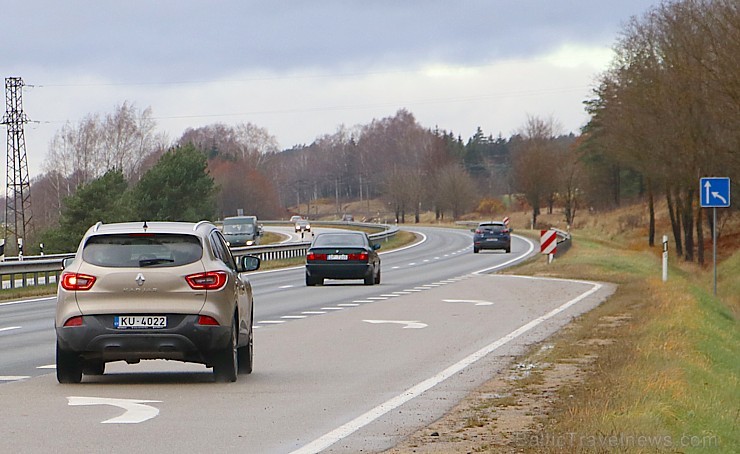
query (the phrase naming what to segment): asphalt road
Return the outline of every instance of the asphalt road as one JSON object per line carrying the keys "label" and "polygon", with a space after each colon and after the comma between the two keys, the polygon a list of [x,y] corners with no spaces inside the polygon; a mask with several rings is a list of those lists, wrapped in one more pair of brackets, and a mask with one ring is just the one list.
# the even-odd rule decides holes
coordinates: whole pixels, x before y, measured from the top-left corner
{"label": "asphalt road", "polygon": [[365,287],[360,281],[328,281],[324,286],[305,288],[303,268],[252,273],[255,301],[255,372],[229,384],[214,384],[211,371],[203,366],[164,361],[145,361],[138,365],[109,364],[103,377],[85,377],[80,385],[58,385],[50,365],[54,363],[53,300],[0,304],[0,405],[3,425],[0,452],[238,452],[242,453],[379,452],[396,444],[402,438],[439,417],[532,342],[541,340],[578,314],[598,304],[612,292],[611,286],[594,283],[516,277],[487,274],[532,253],[533,245],[522,237],[514,240],[511,254],[491,250],[473,255],[470,232],[450,229],[418,228],[424,240],[414,247],[382,254],[382,285]]}

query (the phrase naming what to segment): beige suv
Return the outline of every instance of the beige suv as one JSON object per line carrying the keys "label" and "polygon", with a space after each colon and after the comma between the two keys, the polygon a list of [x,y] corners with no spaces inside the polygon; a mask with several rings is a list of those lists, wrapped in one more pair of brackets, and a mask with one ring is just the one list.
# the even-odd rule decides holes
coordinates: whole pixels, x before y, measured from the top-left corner
{"label": "beige suv", "polygon": [[244,272],[259,269],[260,259],[250,256],[234,258],[221,232],[211,223],[203,221],[197,223],[171,222],[138,222],[94,225],[84,235],[74,258],[67,261],[58,286],[55,325],[57,335],[56,352],[56,372],[59,383],[80,383],[83,374],[103,375],[106,362],[123,361],[133,364],[145,359],[164,359],[200,363],[212,368],[217,382],[234,382],[238,373],[251,373],[253,361],[253,297],[251,285]]}

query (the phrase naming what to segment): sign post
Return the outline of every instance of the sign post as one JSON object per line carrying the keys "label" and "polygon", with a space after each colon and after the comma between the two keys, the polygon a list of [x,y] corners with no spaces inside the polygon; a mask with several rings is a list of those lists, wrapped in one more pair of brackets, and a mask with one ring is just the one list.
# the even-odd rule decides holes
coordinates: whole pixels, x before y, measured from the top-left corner
{"label": "sign post", "polygon": [[713,177],[709,178],[700,178],[700,206],[703,208],[713,208],[713,224],[712,222],[713,250],[714,284],[714,295],[717,296],[717,270],[716,259],[717,255],[716,222],[716,209],[730,207],[730,179],[727,177]]}
{"label": "sign post", "polygon": [[666,282],[668,278],[668,236],[663,234],[662,241],[663,245],[662,266],[662,278],[663,282]]}

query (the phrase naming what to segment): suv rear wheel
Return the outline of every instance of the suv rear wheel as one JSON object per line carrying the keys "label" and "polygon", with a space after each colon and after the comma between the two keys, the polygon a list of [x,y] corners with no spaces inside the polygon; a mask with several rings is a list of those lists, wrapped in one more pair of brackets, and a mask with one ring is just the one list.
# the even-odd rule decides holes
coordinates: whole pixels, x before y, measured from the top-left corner
{"label": "suv rear wheel", "polygon": [[78,354],[61,349],[57,342],[56,349],[56,369],[57,379],[59,383],[80,383],[82,378],[83,364]]}
{"label": "suv rear wheel", "polygon": [[238,370],[237,345],[237,327],[235,323],[232,323],[232,333],[229,344],[225,349],[217,353],[214,363],[213,370],[216,382],[235,382],[237,377]]}

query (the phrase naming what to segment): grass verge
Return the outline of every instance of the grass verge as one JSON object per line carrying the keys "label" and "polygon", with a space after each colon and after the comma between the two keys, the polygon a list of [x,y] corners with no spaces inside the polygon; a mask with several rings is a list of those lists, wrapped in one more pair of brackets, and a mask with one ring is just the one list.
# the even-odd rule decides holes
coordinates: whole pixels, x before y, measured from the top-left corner
{"label": "grass verge", "polygon": [[571,251],[549,265],[543,256],[513,269],[506,273],[614,282],[620,285],[612,297],[590,312],[581,316],[542,344],[533,346],[528,354],[516,359],[509,369],[503,370],[442,419],[412,435],[389,453],[507,452],[546,453],[612,452],[736,452],[740,442],[738,423],[740,416],[740,363],[737,359],[740,343],[737,316],[740,303],[740,250],[719,265],[718,298],[712,294],[711,269],[672,260],[667,283],[662,282],[659,253],[646,249],[576,233]]}

